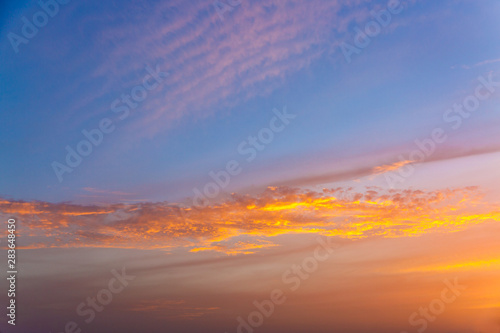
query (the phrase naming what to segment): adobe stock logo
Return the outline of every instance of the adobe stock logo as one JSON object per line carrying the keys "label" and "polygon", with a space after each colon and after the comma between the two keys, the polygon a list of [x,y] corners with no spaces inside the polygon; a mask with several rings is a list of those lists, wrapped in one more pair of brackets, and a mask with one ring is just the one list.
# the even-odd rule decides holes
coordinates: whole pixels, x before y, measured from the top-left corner
{"label": "adobe stock logo", "polygon": [[[92,323],[97,316],[96,312],[99,313],[103,311],[107,305],[109,305],[113,300],[115,295],[119,294],[137,277],[132,275],[127,275],[124,266],[120,272],[115,269],[111,270],[113,277],[108,280],[107,289],[106,287],[99,290],[95,295],[95,297],[87,297],[85,301],[80,303],[76,308],[76,314],[81,317],[88,317],[83,320],[87,324]],[[64,330],[57,333],[82,333],[84,330],[82,324],[79,324],[75,321],[67,321],[64,327]]]}
{"label": "adobe stock logo", "polygon": [[19,53],[19,44],[28,44],[30,40],[35,37],[38,33],[40,28],[42,28],[48,24],[49,18],[52,18],[58,14],[60,5],[68,4],[70,0],[49,0],[44,2],[43,0],[39,0],[38,3],[42,10],[38,11],[33,15],[31,20],[24,16],[20,17],[23,24],[21,31],[22,36],[19,35],[13,32],[10,32],[6,35],[10,42],[15,53]]}
{"label": "adobe stock logo", "polygon": [[363,30],[358,27],[354,27],[355,35],[353,41],[354,45],[344,42],[340,43],[340,48],[347,63],[352,63],[352,54],[358,54],[371,43],[372,39],[378,36],[382,31],[382,30],[390,25],[394,16],[399,14],[403,11],[404,7],[400,0],[389,0],[385,8],[377,12],[372,10],[370,14],[374,19],[367,22]]}
{"label": "adobe stock logo", "polygon": [[[398,157],[401,167],[390,173],[385,173],[384,176],[388,185],[393,188],[398,184],[402,184],[411,176],[415,173],[415,163],[423,163],[431,160],[432,156],[436,153],[438,147],[446,142],[451,136],[448,135],[451,130],[444,126],[439,126],[434,128],[426,138],[414,140],[416,148],[407,155],[400,154]],[[500,81],[494,79],[493,73],[490,72],[487,77],[480,75],[477,79],[479,83],[475,87],[474,91],[464,97],[459,103],[455,103],[443,113],[442,120],[447,124],[452,124],[449,126],[454,131],[458,130],[462,125],[465,120],[469,118],[480,109],[481,103],[495,95],[494,95],[500,85]]]}
{"label": "adobe stock logo", "polygon": [[67,173],[70,173],[81,164],[83,160],[91,154],[95,149],[102,144],[106,135],[112,133],[116,128],[115,124],[128,118],[132,110],[137,109],[139,105],[147,98],[150,92],[159,87],[159,86],[170,73],[160,71],[159,66],[154,69],[148,65],[144,68],[148,73],[143,77],[142,82],[136,85],[127,93],[123,93],[110,104],[110,110],[119,115],[115,120],[108,117],[102,118],[95,127],[89,130],[83,129],[81,132],[85,138],[81,140],[76,144],[75,149],[69,145],[66,145],[65,149],[67,153],[63,163],[54,160],[51,164],[53,170],[60,184],[63,180],[63,176]]}
{"label": "adobe stock logo", "polygon": [[[315,249],[312,255],[305,257],[300,264],[294,264],[282,274],[282,283],[291,285],[287,287],[292,293],[298,290],[302,282],[308,279],[319,269],[320,263],[327,261],[334,252],[334,249],[340,248],[340,244],[334,242],[334,239],[330,237],[320,236],[316,238],[319,244]],[[267,319],[271,317],[279,305],[283,305],[287,300],[286,291],[280,288],[276,288],[269,293],[269,297],[261,301],[254,300],[253,304],[256,309],[245,316],[239,316],[235,319],[238,323],[236,333],[256,333],[261,332],[257,329],[263,325]]]}
{"label": "adobe stock logo", "polygon": [[[468,286],[458,284],[458,279],[456,276],[452,282],[447,279],[443,281],[446,286],[441,292],[439,297],[432,300],[427,307],[420,307],[418,311],[413,312],[408,319],[409,324],[414,327],[418,327],[416,332],[423,333],[428,327],[430,322],[436,321],[437,317],[443,313],[448,305],[456,301],[457,299]],[[408,333],[407,331],[403,331],[400,333]]]}
{"label": "adobe stock logo", "polygon": [[217,14],[221,20],[222,21],[224,21],[224,16],[223,16],[225,12],[230,12],[234,10],[237,6],[241,5],[242,0],[227,0],[227,4],[222,1],[217,0],[213,2],[213,6],[215,9]]}
{"label": "adobe stock logo", "polygon": [[[275,108],[272,111],[274,115],[270,120],[267,127],[261,128],[256,135],[251,135],[237,145],[237,152],[242,156],[248,155],[245,159],[248,162],[252,162],[268,145],[272,143],[276,136],[284,130],[296,116],[287,112],[287,107],[284,105],[282,112]],[[197,186],[193,188],[194,197],[192,198],[194,206],[205,206],[209,204],[211,199],[215,199],[230,183],[232,179],[243,171],[243,163],[234,159],[227,162],[224,168],[218,172],[210,171],[208,174],[213,181],[206,183],[200,190]]]}

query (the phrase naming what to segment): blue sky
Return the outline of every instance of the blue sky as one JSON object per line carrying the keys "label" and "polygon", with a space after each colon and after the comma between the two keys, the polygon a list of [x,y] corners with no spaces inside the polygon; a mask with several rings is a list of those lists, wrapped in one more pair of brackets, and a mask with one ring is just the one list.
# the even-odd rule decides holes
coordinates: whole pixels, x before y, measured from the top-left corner
{"label": "blue sky", "polygon": [[[341,161],[348,167],[356,157],[372,156],[366,167],[394,162],[386,154],[396,155],[439,124],[444,110],[473,88],[478,76],[498,70],[499,62],[480,63],[498,59],[499,45],[492,42],[498,31],[496,19],[498,3],[465,1],[440,2],[406,1],[402,12],[392,16],[391,23],[347,64],[338,45],[343,42],[352,44],[356,29],[373,20],[368,12],[384,10],[387,2],[289,2],[281,4],[244,2],[219,18],[212,2],[169,3],[132,1],[125,3],[68,3],[26,44],[20,44],[16,54],[6,35],[9,31],[21,34],[22,16],[30,17],[41,9],[35,2],[6,3],[12,15],[4,19],[0,72],[2,79],[2,126],[0,136],[8,162],[2,164],[1,194],[14,199],[87,202],[92,199],[84,188],[131,193],[126,197],[107,197],[106,200],[182,200],[193,194],[192,188],[210,181],[208,172],[222,169],[229,160],[242,157],[237,152],[238,144],[267,125],[275,108],[286,108],[298,117],[261,152],[228,187],[229,192],[255,187],[262,188],[290,178],[310,176]],[[64,162],[67,144],[74,148],[84,138],[80,131],[96,128],[102,118],[112,118],[116,127],[72,173],[65,173],[60,183],[51,165],[53,161]],[[126,119],[120,121],[110,109],[111,102],[142,82],[148,64],[170,74]],[[484,123],[496,124],[499,118],[485,111],[494,109],[497,101],[490,99],[480,106],[485,110],[461,129],[459,140],[470,136],[474,147],[481,148],[499,134],[492,128],[482,137],[477,128]]]}

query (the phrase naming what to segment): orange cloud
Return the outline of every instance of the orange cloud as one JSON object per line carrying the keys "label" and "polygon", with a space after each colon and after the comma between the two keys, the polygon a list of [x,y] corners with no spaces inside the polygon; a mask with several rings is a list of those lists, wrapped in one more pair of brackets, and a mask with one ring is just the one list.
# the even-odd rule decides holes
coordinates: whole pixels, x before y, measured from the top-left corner
{"label": "orange cloud", "polygon": [[405,160],[397,162],[387,165],[378,166],[373,169],[373,174],[377,174],[376,175],[380,174],[397,170],[405,166],[405,165],[413,163],[413,161],[408,160]]}
{"label": "orange cloud", "polygon": [[313,233],[350,239],[359,239],[371,237],[412,237],[435,231],[452,232],[462,230],[472,225],[489,221],[500,221],[500,211],[498,207],[484,202],[475,188],[468,188],[426,192],[419,190],[393,190],[385,191],[371,186],[363,193],[354,192],[351,188],[325,189],[319,192],[282,187],[269,188],[258,196],[233,196],[231,200],[217,205],[202,207],[187,207],[173,206],[166,203],[111,204],[103,206],[83,206],[64,203],[54,204],[43,202],[1,201],[0,210],[4,215],[16,215],[20,221],[19,234],[26,247],[102,247],[160,249],[186,248],[193,252],[211,250],[232,254],[241,253],[251,253],[259,249],[276,246],[270,237],[289,234]]}

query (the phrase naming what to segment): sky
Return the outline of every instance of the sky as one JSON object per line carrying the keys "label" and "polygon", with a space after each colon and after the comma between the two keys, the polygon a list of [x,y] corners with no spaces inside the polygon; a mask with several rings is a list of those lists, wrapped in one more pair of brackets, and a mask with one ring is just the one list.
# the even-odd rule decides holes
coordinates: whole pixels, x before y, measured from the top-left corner
{"label": "sky", "polygon": [[[389,332],[498,333],[500,329],[500,247],[497,242],[500,218],[500,113],[500,46],[498,42],[500,2],[492,0],[401,1],[329,0],[292,0],[94,1],[43,0],[39,1],[3,1],[0,5],[0,218],[5,226],[1,252],[7,256],[7,220],[15,219],[18,258],[16,326],[0,320],[0,332],[195,332]],[[2,304],[8,304],[7,293],[1,292]],[[6,291],[10,288],[5,279],[0,285]]]}

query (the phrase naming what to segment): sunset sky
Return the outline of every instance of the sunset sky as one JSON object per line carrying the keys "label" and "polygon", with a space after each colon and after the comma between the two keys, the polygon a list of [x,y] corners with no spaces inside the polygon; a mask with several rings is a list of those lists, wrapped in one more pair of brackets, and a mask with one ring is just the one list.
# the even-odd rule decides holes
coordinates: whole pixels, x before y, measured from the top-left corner
{"label": "sunset sky", "polygon": [[[0,331],[26,333],[135,332],[348,333],[381,332],[500,333],[500,70],[500,1],[490,0],[402,1],[324,0],[57,1],[36,1],[3,1],[0,5],[0,141],[0,217],[6,227],[9,217],[17,220],[18,293],[16,326],[8,325],[3,313]],[[89,297],[103,300],[101,290],[116,290],[120,275],[130,277],[108,303],[93,309],[86,304]],[[7,304],[8,283],[0,283],[2,304]],[[1,253],[7,255],[5,226]]]}

